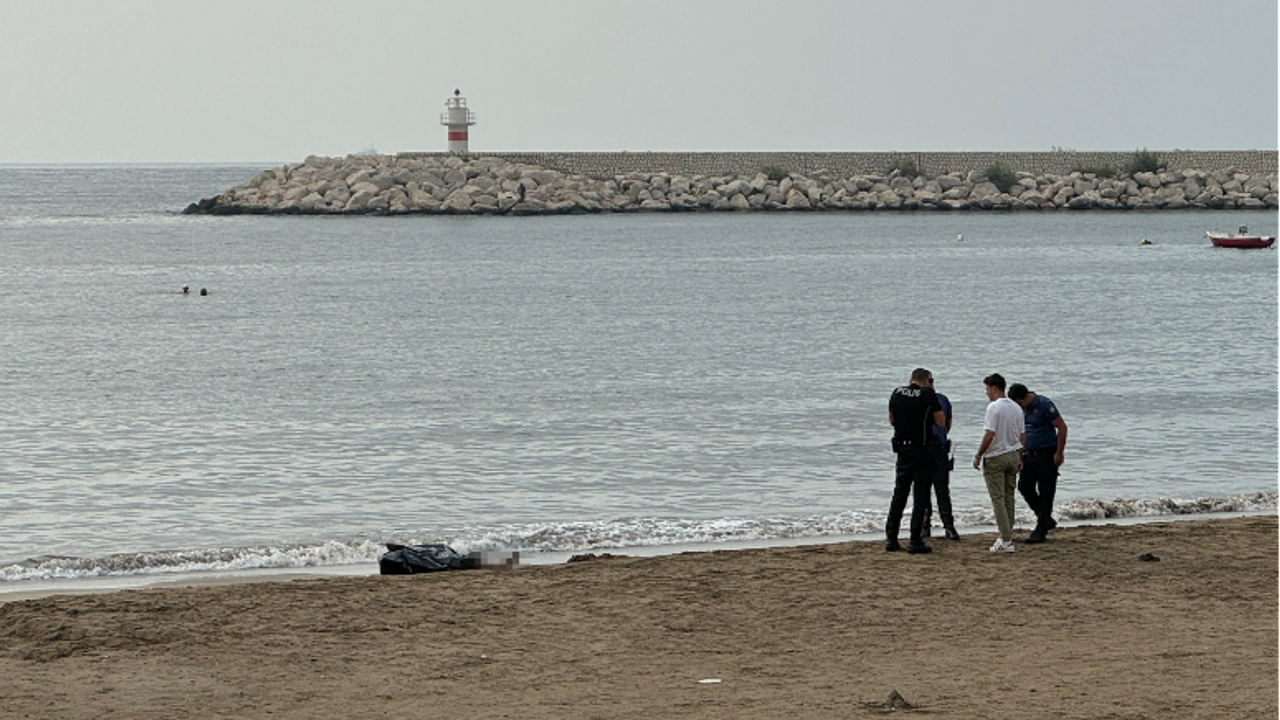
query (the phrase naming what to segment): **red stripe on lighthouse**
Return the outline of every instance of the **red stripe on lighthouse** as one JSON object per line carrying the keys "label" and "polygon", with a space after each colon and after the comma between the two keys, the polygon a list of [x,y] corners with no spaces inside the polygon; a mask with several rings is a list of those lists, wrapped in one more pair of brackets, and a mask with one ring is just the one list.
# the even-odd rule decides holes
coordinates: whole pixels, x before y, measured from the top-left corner
{"label": "red stripe on lighthouse", "polygon": [[465,131],[449,131],[447,134],[448,141],[464,141],[468,139],[468,133]]}

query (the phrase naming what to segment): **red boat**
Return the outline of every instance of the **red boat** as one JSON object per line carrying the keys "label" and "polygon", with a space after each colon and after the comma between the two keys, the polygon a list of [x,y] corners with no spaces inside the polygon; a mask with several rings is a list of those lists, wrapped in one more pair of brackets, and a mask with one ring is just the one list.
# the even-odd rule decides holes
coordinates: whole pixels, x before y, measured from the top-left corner
{"label": "red boat", "polygon": [[1262,236],[1255,234],[1250,234],[1246,226],[1240,226],[1237,234],[1231,235],[1207,231],[1206,235],[1215,247],[1247,249],[1254,248],[1270,248],[1275,241],[1275,237]]}

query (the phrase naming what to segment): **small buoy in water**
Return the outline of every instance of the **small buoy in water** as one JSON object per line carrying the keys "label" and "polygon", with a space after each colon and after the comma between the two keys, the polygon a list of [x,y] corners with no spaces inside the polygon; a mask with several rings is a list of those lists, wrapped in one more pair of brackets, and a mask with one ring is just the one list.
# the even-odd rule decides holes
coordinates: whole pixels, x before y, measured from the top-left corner
{"label": "small buoy in water", "polygon": [[1143,238],[1140,244],[1143,245],[1153,245],[1153,243],[1147,239]]}
{"label": "small buoy in water", "polygon": [[198,293],[202,296],[207,296],[209,291],[205,288],[201,288],[200,293]]}
{"label": "small buoy in water", "polygon": [[963,241],[964,237],[963,233],[961,233],[957,235],[957,241]]}

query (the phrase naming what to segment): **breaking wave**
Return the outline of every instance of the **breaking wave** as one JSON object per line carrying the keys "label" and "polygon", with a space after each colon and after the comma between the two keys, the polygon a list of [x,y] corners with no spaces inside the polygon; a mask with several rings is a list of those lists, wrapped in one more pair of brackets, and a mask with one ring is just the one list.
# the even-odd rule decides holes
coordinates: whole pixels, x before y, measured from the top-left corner
{"label": "breaking wave", "polygon": [[[466,529],[450,533],[415,532],[389,533],[384,537],[331,540],[310,544],[160,551],[76,557],[40,556],[0,567],[0,584],[28,581],[283,569],[369,564],[377,561],[388,541],[405,544],[446,543],[461,552],[496,550],[547,553],[738,542],[762,542],[879,533],[883,527],[883,514],[850,511],[836,514],[801,517],[685,519],[636,517],[587,522],[554,523]],[[1275,512],[1278,494],[1262,492],[1230,497],[1087,500],[1066,501],[1054,508],[1058,517],[1068,522],[1231,513]],[[970,527],[994,526],[990,508],[957,510],[957,525]],[[1025,525],[1033,518],[1022,508],[1017,520]]]}

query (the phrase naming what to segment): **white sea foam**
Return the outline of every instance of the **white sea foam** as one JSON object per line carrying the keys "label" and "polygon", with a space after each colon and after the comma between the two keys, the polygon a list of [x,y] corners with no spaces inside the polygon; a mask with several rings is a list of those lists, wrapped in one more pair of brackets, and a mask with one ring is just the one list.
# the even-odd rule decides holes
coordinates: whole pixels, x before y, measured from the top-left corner
{"label": "white sea foam", "polygon": [[[388,541],[403,544],[446,543],[460,552],[515,550],[525,553],[564,553],[650,547],[707,545],[748,542],[763,543],[877,533],[883,530],[883,515],[847,512],[832,515],[791,518],[715,518],[711,519],[629,518],[592,522],[554,523],[471,529],[442,536],[424,532],[403,533],[383,539],[330,540],[314,544],[200,549],[78,557],[37,557],[0,568],[0,583],[12,583],[10,591],[25,581],[228,572],[261,569],[290,569],[372,564],[378,560]],[[1056,515],[1064,521],[1140,518],[1157,520],[1163,517],[1231,513],[1274,512],[1277,508],[1277,493],[1256,493],[1230,497],[1128,499],[1071,501],[1058,506]],[[993,527],[994,521],[989,510],[972,509],[957,513],[957,524],[969,528]],[[1018,521],[1025,524],[1034,520],[1022,509]]]}
{"label": "white sea foam", "polygon": [[209,572],[222,572],[255,569],[316,567],[365,563],[375,560],[385,548],[381,543],[365,540],[351,542],[329,541],[313,545],[298,545],[273,547],[218,548],[115,554],[102,556],[70,557],[47,556],[34,558],[0,568],[0,580],[7,582],[116,576],[179,574]]}

